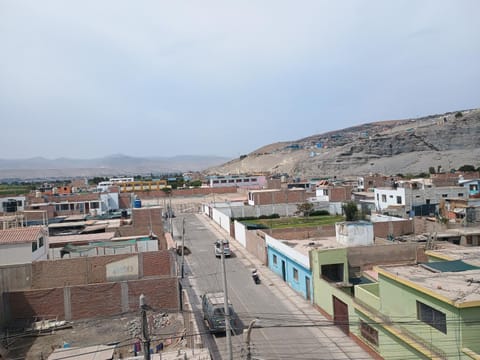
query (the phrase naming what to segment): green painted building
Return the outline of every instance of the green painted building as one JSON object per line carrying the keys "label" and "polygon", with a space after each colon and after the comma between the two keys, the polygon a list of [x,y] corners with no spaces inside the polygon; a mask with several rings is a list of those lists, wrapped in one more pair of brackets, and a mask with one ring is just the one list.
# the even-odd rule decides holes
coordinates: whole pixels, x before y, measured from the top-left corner
{"label": "green painted building", "polygon": [[[338,326],[345,332],[361,341],[380,357],[387,359],[480,359],[480,269],[475,262],[465,262],[429,253],[429,259],[436,262],[421,264],[411,261],[405,251],[397,247],[386,247],[370,246],[355,248],[337,248],[314,251],[310,252],[312,269],[314,304]],[[408,265],[381,265],[389,262],[399,264],[402,257]],[[370,264],[377,264],[372,270],[364,271]]]}

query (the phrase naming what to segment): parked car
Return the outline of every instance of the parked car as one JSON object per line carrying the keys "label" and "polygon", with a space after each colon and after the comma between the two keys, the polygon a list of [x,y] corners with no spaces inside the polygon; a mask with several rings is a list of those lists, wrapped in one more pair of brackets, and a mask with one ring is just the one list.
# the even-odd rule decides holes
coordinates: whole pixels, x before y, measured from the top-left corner
{"label": "parked car", "polygon": [[224,239],[225,240],[217,240],[214,244],[214,248],[215,256],[217,257],[221,257],[221,251],[222,241],[223,243],[223,252],[225,257],[229,257],[231,254],[231,252],[228,240]]}
{"label": "parked car", "polygon": [[[208,328],[211,333],[220,333],[226,331],[225,320],[225,315],[224,292],[217,292],[215,293],[206,293],[201,296],[202,302],[203,317],[206,323]],[[234,331],[237,321],[237,316],[230,302],[227,308],[229,308],[230,322],[230,328]]]}

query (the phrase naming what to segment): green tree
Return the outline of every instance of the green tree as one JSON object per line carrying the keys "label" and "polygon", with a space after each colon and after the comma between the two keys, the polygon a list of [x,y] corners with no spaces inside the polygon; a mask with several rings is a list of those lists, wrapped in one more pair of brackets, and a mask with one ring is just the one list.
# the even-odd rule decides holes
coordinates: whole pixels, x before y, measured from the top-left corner
{"label": "green tree", "polygon": [[297,205],[297,209],[296,214],[302,214],[302,216],[309,216],[311,212],[312,212],[314,207],[312,203],[304,202],[306,203],[299,204]]}
{"label": "green tree", "polygon": [[431,166],[429,168],[429,173],[431,174],[435,174],[436,172],[435,167]]}
{"label": "green tree", "polygon": [[456,119],[463,117],[463,113],[460,111],[455,114],[455,118],[458,118]]}
{"label": "green tree", "polygon": [[352,201],[349,201],[349,202],[342,204],[342,209],[347,221],[353,221],[357,220],[358,208],[356,203]]}

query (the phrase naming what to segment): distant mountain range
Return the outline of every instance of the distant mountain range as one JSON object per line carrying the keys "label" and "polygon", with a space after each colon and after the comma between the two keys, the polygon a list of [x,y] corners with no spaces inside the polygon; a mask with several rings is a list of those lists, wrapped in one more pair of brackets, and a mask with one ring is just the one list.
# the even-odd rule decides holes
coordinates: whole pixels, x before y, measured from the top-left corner
{"label": "distant mountain range", "polygon": [[470,109],[412,119],[373,122],[292,141],[270,144],[224,164],[207,169],[205,173],[212,174],[263,173],[276,174],[284,174],[305,179],[364,175],[370,173],[379,173],[387,175],[428,173],[431,168],[447,171],[466,165],[480,166],[480,109]]}
{"label": "distant mountain range", "polygon": [[159,174],[193,171],[201,171],[207,168],[227,162],[229,158],[214,156],[199,156],[191,155],[168,157],[132,157],[120,154],[105,157],[92,159],[72,159],[68,158],[48,159],[41,157],[37,157],[26,159],[0,159],[0,180],[24,180],[53,179],[80,177],[107,176]]}

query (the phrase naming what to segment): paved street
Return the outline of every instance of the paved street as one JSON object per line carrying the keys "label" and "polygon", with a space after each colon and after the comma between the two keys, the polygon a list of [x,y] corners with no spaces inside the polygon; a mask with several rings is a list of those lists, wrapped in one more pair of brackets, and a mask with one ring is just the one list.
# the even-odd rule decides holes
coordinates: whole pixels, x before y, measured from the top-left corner
{"label": "paved street", "polygon": [[[251,349],[253,359],[370,359],[371,357],[352,340],[335,327],[304,300],[294,292],[268,269],[259,265],[258,261],[231,239],[233,255],[225,260],[228,284],[228,295],[244,327],[248,326],[254,318],[258,327],[252,330]],[[174,219],[174,235],[177,240],[181,234],[183,216],[185,216],[185,245],[193,252],[186,259],[184,287],[188,292],[201,332],[205,332],[204,341],[211,350],[213,359],[226,359],[226,337],[222,335],[210,335],[204,326],[199,297],[203,292],[223,291],[221,260],[215,257],[213,244],[216,239],[225,238],[226,234],[202,214],[188,214]],[[232,338],[233,358],[238,359],[245,357],[245,345],[241,329]],[[258,285],[254,284],[250,272],[253,267],[258,267],[262,283]]]}

